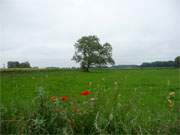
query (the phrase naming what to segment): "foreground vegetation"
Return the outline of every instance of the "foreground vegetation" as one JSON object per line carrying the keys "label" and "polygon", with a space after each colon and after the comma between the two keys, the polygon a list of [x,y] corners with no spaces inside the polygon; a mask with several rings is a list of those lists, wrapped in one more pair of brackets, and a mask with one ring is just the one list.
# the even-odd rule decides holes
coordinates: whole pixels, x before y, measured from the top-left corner
{"label": "foreground vegetation", "polygon": [[179,118],[180,108],[179,95],[180,85],[179,75],[180,71],[177,69],[137,69],[135,70],[112,70],[94,71],[87,73],[74,70],[61,70],[21,71],[1,72],[1,106],[1,134],[156,134],[178,134],[179,132],[180,119]]}

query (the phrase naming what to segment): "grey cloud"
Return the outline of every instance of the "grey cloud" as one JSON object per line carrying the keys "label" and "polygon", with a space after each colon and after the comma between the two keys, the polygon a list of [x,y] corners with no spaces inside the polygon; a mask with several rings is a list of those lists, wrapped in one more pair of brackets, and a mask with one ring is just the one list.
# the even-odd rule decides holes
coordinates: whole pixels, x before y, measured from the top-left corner
{"label": "grey cloud", "polygon": [[63,0],[32,0],[28,1],[20,0],[0,0],[0,34],[1,38],[0,42],[1,60],[0,66],[10,60],[30,61],[35,66],[76,66],[78,65],[70,60],[74,52],[74,48],[73,45],[77,39],[84,35],[94,34],[98,36],[102,43],[109,42],[112,44],[114,51],[113,56],[117,64],[139,64],[144,61],[163,60],[167,60],[174,59],[175,56],[180,55],[178,51],[180,48],[180,19],[179,15],[180,9],[180,2],[177,0],[128,0]]}

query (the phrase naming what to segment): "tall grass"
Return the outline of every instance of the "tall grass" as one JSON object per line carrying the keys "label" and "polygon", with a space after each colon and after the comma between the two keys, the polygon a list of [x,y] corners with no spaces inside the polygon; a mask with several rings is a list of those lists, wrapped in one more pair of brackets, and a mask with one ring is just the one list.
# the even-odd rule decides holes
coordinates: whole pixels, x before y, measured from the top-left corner
{"label": "tall grass", "polygon": [[[14,103],[9,108],[1,106],[1,134],[63,134],[67,135],[83,134],[81,135],[88,134],[94,135],[99,134],[138,134],[154,134],[158,135],[173,134],[179,134],[179,117],[176,112],[180,109],[174,105],[170,107],[168,104],[168,100],[164,96],[164,105],[166,109],[158,112],[154,112],[149,106],[144,105],[141,101],[144,93],[139,93],[135,87],[133,96],[128,99],[127,102],[121,102],[122,96],[121,90],[118,82],[114,82],[114,86],[110,88],[105,85],[99,85],[93,88],[97,90],[88,95],[84,96],[77,93],[77,98],[83,98],[83,100],[73,99],[72,100],[70,96],[67,100],[61,100],[60,95],[55,95],[55,99],[47,95],[43,87],[38,88],[37,96],[33,99],[32,106],[33,106],[31,110],[25,110]],[[167,98],[176,104],[176,93],[167,93]],[[143,107],[145,109],[139,109]]]}

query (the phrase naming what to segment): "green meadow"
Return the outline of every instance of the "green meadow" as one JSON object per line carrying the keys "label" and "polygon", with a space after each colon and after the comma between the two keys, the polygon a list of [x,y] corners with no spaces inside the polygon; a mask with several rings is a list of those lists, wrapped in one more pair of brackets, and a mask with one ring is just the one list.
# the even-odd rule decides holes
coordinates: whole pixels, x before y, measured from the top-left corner
{"label": "green meadow", "polygon": [[[1,86],[0,91],[1,97],[0,101],[1,113],[1,134],[84,134],[165,134],[178,134],[180,131],[180,97],[179,93],[180,89],[180,70],[172,68],[173,69],[127,69],[119,70],[115,69],[99,70],[93,70],[89,73],[76,70],[62,70],[18,71],[1,71]],[[84,96],[79,93],[87,89],[91,94]],[[68,96],[68,100],[64,102],[60,100],[60,96]],[[50,101],[52,96],[56,96],[57,100],[54,102]],[[63,111],[58,111],[52,112],[59,107]],[[76,106],[77,111],[73,111],[72,106]]]}

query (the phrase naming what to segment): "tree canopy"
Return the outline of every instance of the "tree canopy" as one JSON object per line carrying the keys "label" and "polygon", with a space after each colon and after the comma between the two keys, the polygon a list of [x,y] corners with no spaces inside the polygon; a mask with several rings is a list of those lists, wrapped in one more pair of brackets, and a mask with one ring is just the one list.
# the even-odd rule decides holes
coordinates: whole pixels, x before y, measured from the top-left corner
{"label": "tree canopy", "polygon": [[102,45],[100,44],[99,39],[97,36],[93,35],[91,36],[84,36],[82,37],[76,42],[74,46],[75,48],[75,53],[72,59],[73,60],[80,64],[82,69],[86,71],[88,71],[90,67],[102,67],[107,65],[108,64],[114,65],[113,64],[115,63],[112,57],[112,46],[108,43],[106,43]]}
{"label": "tree canopy", "polygon": [[175,59],[175,65],[176,67],[180,67],[180,56],[177,56]]}

